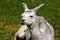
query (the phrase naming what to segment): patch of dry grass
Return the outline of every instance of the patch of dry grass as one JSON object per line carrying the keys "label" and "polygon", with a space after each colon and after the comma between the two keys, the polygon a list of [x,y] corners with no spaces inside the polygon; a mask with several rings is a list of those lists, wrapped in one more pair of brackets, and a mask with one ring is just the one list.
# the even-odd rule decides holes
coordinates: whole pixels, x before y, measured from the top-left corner
{"label": "patch of dry grass", "polygon": [[14,24],[10,25],[5,24],[5,22],[0,22],[0,39],[4,40],[13,39],[14,34],[15,34],[20,27],[22,25],[18,24]]}

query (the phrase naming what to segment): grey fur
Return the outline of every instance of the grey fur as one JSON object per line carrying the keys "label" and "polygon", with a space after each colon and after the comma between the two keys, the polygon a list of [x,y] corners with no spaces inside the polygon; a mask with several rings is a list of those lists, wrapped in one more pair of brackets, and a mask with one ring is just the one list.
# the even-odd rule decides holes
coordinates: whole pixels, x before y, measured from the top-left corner
{"label": "grey fur", "polygon": [[52,27],[52,25],[51,27],[49,23],[48,25],[48,23],[44,18],[40,16],[36,16],[36,20],[34,24],[32,25],[31,26],[30,30],[32,34],[31,33],[32,37],[32,40],[54,40],[54,31]]}
{"label": "grey fur", "polygon": [[[28,9],[26,4],[24,3],[22,3],[25,10],[25,11],[22,15],[23,17],[21,18],[25,20],[22,22],[26,25],[28,25],[28,29],[25,35],[26,39],[27,40],[54,40],[54,30],[52,26],[43,18],[45,17],[35,15],[38,9],[44,5],[45,4],[42,4],[38,6],[33,9]],[[32,16],[34,17],[29,17]]]}
{"label": "grey fur", "polygon": [[[37,10],[45,4],[42,4],[38,6],[33,9],[29,9],[24,12],[22,15],[23,16],[22,19],[26,20],[24,22],[26,25],[31,25],[29,26],[28,26],[29,32],[30,30],[30,34],[31,40],[54,40],[54,30],[52,26],[43,18],[45,17],[35,15]],[[30,18],[30,17],[32,14],[33,18]],[[26,5],[25,8],[27,9],[27,7],[26,6],[28,6],[24,3]],[[27,34],[29,34],[28,32]],[[29,11],[31,12],[28,12]],[[27,36],[27,38],[28,38],[28,37]]]}

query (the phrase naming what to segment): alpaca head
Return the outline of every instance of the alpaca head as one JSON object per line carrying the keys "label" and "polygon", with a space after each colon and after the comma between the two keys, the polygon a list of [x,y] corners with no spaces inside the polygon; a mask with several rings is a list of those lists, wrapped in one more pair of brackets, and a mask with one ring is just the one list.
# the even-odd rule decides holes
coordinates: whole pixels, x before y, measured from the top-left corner
{"label": "alpaca head", "polygon": [[27,5],[25,3],[21,3],[23,4],[24,11],[25,10],[21,16],[22,16],[21,21],[23,23],[27,25],[33,24],[34,23],[36,19],[35,20],[36,16],[36,13],[40,7],[41,7],[45,4],[42,4],[32,9],[28,9]]}

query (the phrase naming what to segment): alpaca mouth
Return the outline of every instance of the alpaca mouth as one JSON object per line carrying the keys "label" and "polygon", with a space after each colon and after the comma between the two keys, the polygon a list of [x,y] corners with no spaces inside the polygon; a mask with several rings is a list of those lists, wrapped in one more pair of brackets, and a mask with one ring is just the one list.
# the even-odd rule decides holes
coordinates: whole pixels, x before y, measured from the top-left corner
{"label": "alpaca mouth", "polygon": [[27,24],[26,23],[22,21],[20,23],[23,25]]}
{"label": "alpaca mouth", "polygon": [[20,24],[25,25],[25,23],[23,22]]}
{"label": "alpaca mouth", "polygon": [[26,37],[22,38],[21,38],[17,36],[16,39],[17,40],[26,40]]}

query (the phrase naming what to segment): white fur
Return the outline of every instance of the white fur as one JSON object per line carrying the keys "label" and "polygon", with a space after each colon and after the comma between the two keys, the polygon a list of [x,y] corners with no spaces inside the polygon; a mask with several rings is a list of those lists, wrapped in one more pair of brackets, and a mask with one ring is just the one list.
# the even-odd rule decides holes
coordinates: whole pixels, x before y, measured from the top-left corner
{"label": "white fur", "polygon": [[16,40],[16,38],[17,36],[21,38],[23,38],[26,34],[27,29],[28,31],[28,27],[25,25],[23,25],[19,28],[18,33],[17,31],[14,37],[14,40]]}
{"label": "white fur", "polygon": [[[25,6],[24,9],[25,7],[24,11],[25,9],[26,11],[22,14],[22,19],[26,20],[23,22],[27,25],[30,25],[30,28],[29,29],[32,35],[30,36],[32,36],[32,40],[54,40],[54,31],[52,27],[44,18],[45,17],[35,15],[39,8],[43,6],[44,4],[44,3],[32,9],[29,9],[27,7],[28,6],[24,3],[23,5]],[[32,18],[29,16],[34,16]],[[26,9],[28,9],[28,10],[26,10]],[[30,29],[31,28],[33,29]]]}
{"label": "white fur", "polygon": [[19,29],[17,33],[19,37],[23,37],[24,36],[26,32],[24,32],[28,30],[26,29],[28,29],[26,25],[22,25],[20,29]]}
{"label": "white fur", "polygon": [[[24,17],[21,18],[25,20],[25,22],[24,20],[25,24],[30,24],[34,22],[35,21],[35,15],[34,12],[25,12],[21,15]],[[34,16],[33,18],[30,18],[30,16]],[[32,19],[32,20],[31,21],[31,19]]]}
{"label": "white fur", "polygon": [[[23,22],[27,24],[31,24],[35,21],[36,15],[35,16],[36,12],[37,10],[38,12],[38,9],[44,5],[44,3],[38,6],[33,9],[28,9],[26,4],[25,3],[21,3],[23,4],[23,7],[25,11],[22,15],[22,19],[26,20]],[[33,18],[30,18],[30,16],[33,16]]]}
{"label": "white fur", "polygon": [[[23,17],[20,19],[24,19],[26,21],[22,22],[26,25],[31,25],[29,26],[28,26],[28,30],[27,31],[29,32],[23,32],[23,29],[25,29],[25,27],[22,27],[17,33],[20,35],[17,35],[21,37],[25,35],[25,33],[27,33],[26,36],[26,40],[29,40],[30,37],[32,38],[30,40],[54,40],[54,30],[50,24],[46,21],[44,17],[40,16],[37,16],[36,13],[40,7],[41,7],[45,4],[42,4],[32,9],[28,9],[27,5],[25,3],[21,3],[23,4],[24,11],[25,10],[23,14],[21,16]],[[34,17],[31,17],[32,16]],[[27,29],[27,26],[26,27]]]}

